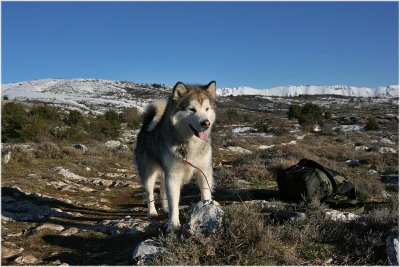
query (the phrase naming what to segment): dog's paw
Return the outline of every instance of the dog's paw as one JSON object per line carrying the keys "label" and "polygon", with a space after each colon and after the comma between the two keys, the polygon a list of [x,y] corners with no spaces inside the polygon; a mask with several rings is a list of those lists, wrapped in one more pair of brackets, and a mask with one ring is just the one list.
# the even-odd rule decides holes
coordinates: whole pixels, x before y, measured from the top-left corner
{"label": "dog's paw", "polygon": [[153,210],[153,211],[148,210],[147,212],[147,216],[150,217],[157,217],[158,215],[157,211]]}
{"label": "dog's paw", "polygon": [[179,230],[180,230],[181,227],[179,222],[177,223],[170,223],[168,224],[167,233],[173,232]]}

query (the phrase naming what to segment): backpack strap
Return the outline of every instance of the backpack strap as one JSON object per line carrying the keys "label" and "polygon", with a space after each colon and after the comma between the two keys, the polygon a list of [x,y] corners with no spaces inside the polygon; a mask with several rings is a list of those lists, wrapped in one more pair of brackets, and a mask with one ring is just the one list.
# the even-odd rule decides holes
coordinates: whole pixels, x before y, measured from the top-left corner
{"label": "backpack strap", "polygon": [[354,199],[344,199],[342,198],[336,199],[332,197],[328,197],[330,198],[325,199],[325,202],[329,204],[331,207],[336,208],[346,209],[348,211],[357,215],[358,215],[364,212],[364,203],[361,202]]}
{"label": "backpack strap", "polygon": [[328,178],[331,182],[333,188],[333,194],[336,194],[337,192],[337,187],[338,187],[336,182],[332,175],[321,165],[315,161],[304,158],[300,160],[301,161],[297,164],[306,167],[316,168],[320,170],[326,174]]}

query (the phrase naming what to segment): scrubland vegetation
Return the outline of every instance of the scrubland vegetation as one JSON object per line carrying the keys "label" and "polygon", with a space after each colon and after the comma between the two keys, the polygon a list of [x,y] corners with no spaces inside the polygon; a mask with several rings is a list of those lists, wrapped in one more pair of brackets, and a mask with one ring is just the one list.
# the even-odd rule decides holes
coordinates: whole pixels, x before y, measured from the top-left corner
{"label": "scrubland vegetation", "polygon": [[[144,192],[132,163],[132,152],[135,146],[135,136],[140,125],[140,114],[136,108],[127,108],[119,113],[111,109],[100,115],[88,114],[41,104],[22,104],[4,100],[2,106],[2,188],[3,196],[13,196],[10,192],[26,192],[27,196],[21,194],[18,198],[61,210],[63,212],[29,220],[2,221],[2,246],[15,249],[23,247],[22,254],[2,260],[3,265],[20,265],[17,257],[30,255],[37,259],[33,264],[107,265],[132,264],[131,253],[138,243],[150,237],[157,240],[175,257],[161,256],[148,263],[158,265],[387,265],[386,239],[398,226],[398,102],[394,99],[376,99],[329,96],[271,97],[243,96],[219,98],[217,120],[212,133],[214,176],[216,186],[213,198],[219,202],[225,213],[223,224],[215,238],[186,238],[181,232],[165,235],[167,215],[161,212],[159,217],[151,221],[146,215]],[[308,158],[346,175],[356,188],[358,199],[366,204],[361,225],[359,221],[346,222],[326,220],[323,211],[329,207],[324,203],[288,203],[280,200],[276,180],[276,172],[297,163],[301,158]],[[271,212],[262,210],[254,200],[264,200],[284,205],[286,210],[305,212],[307,216],[305,222],[278,222],[271,219]],[[98,228],[108,220],[121,222],[128,219],[148,226],[145,231],[134,234],[110,234],[110,228]],[[181,197],[183,208],[180,215],[181,222],[185,221],[192,205],[200,200],[198,186],[192,183],[183,187]],[[76,234],[66,235],[54,228],[36,231],[37,227],[46,224],[61,225],[64,229],[77,228]],[[80,177],[63,177],[59,165]],[[122,145],[108,148],[104,142],[118,139]],[[85,153],[70,146],[77,143],[84,144],[88,149]],[[397,175],[397,183],[389,183],[384,179]],[[11,151],[9,163],[4,163],[4,156]],[[349,159],[357,163],[350,166]]]}

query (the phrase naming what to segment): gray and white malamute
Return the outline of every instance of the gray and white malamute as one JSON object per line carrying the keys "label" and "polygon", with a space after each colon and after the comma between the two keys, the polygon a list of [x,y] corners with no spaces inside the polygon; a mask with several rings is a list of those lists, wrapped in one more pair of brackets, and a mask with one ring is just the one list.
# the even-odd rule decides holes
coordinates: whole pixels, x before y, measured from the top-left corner
{"label": "gray and white malamute", "polygon": [[[189,181],[195,175],[201,191],[201,200],[210,200],[213,182],[212,171],[212,154],[210,132],[216,117],[215,108],[216,82],[212,81],[207,85],[186,85],[179,81],[174,87],[172,94],[167,101],[158,101],[149,105],[143,115],[142,126],[138,136],[137,146],[133,156],[141,179],[145,189],[148,207],[148,216],[157,216],[153,192],[156,178],[160,176],[161,184],[161,203],[164,211],[169,213],[168,232],[180,228],[179,215],[179,209],[180,187]],[[204,172],[206,178],[197,170],[190,166],[188,162],[196,166]]]}

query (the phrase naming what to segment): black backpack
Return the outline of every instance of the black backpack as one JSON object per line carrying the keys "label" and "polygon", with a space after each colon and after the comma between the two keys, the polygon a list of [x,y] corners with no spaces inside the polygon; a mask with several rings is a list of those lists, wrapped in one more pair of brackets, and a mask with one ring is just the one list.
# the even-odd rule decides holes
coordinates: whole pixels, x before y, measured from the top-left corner
{"label": "black backpack", "polygon": [[300,202],[301,201],[311,202],[315,199],[319,201],[326,202],[331,206],[335,208],[344,208],[356,206],[358,208],[357,212],[363,212],[363,207],[356,199],[356,193],[354,185],[348,180],[346,176],[340,173],[322,166],[314,161],[303,158],[299,163],[284,170],[278,173],[277,179],[280,197],[280,198],[284,200]]}

